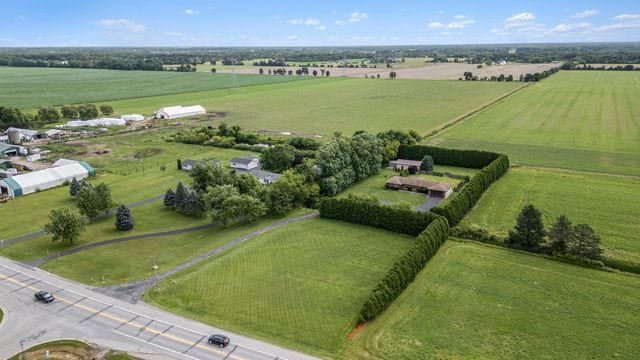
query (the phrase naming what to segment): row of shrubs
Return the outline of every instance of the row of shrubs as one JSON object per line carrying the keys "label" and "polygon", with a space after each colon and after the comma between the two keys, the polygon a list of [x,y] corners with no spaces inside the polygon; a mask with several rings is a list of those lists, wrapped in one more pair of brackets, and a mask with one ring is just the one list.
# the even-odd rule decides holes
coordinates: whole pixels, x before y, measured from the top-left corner
{"label": "row of shrubs", "polygon": [[445,218],[438,216],[418,235],[414,244],[411,248],[400,257],[384,277],[378,283],[362,307],[359,314],[360,322],[368,321],[374,318],[386,309],[411,283],[428,262],[432,258],[443,243],[447,240],[449,233],[449,226]]}
{"label": "row of shrubs", "polygon": [[380,204],[376,198],[372,197],[356,196],[351,193],[348,197],[342,198],[337,198],[329,197],[322,199],[319,205],[320,216],[324,218],[335,219],[347,222],[355,223],[384,229],[395,232],[416,236],[422,232],[431,222],[435,220],[438,216],[432,213],[426,212],[417,212],[409,206],[400,204],[394,205],[386,205]]}
{"label": "row of shrubs", "polygon": [[404,159],[420,161],[427,155],[432,156],[434,164],[446,166],[461,167],[478,169],[482,169],[497,159],[500,154],[485,151],[452,149],[437,147],[422,145],[399,145],[397,156],[400,159]]}
{"label": "row of shrubs", "polygon": [[452,227],[457,225],[472,208],[486,190],[509,169],[509,160],[507,156],[500,154],[497,158],[472,177],[470,181],[457,193],[457,196],[444,206],[431,209],[431,211],[440,215],[446,217]]}

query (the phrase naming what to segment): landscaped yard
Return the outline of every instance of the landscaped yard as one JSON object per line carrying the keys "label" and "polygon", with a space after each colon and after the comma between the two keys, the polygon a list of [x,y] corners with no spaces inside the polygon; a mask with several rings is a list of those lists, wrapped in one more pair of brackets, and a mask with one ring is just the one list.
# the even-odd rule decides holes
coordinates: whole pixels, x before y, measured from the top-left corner
{"label": "landscaped yard", "polygon": [[[49,261],[43,264],[42,268],[70,279],[94,286],[101,286],[117,284],[123,281],[132,281],[154,275],[151,256],[159,267],[158,271],[166,271],[200,254],[224,244],[234,239],[284,219],[302,215],[311,211],[307,209],[296,209],[285,216],[273,217],[248,225],[236,223],[183,234],[136,240],[90,249],[62,258]],[[157,221],[165,221],[173,216],[161,215],[157,214]],[[192,219],[191,222],[207,223],[206,219],[198,221]],[[121,237],[130,233],[120,233]],[[177,213],[178,217],[187,217]]]}
{"label": "landscaped yard", "polygon": [[512,168],[488,190],[465,219],[463,224],[483,228],[503,236],[515,225],[516,218],[521,208],[530,203],[542,211],[544,221],[548,225],[554,222],[559,215],[566,214],[574,224],[585,223],[590,224],[601,237],[606,256],[629,261],[640,264],[640,223],[636,220],[640,212],[640,202],[637,197],[640,192],[640,180],[635,178],[522,168]]}
{"label": "landscaped yard", "polygon": [[623,174],[640,175],[640,123],[637,114],[637,100],[640,96],[640,73],[604,71],[562,71],[549,78],[529,86],[503,101],[428,140],[428,142],[446,147],[492,150],[509,155],[513,163]]}
{"label": "landscaped yard", "polygon": [[367,358],[400,359],[462,358],[507,359],[635,359],[640,351],[640,310],[637,300],[640,296],[640,278],[584,268],[509,250],[471,243],[464,243],[448,240],[410,286],[385,313],[369,324],[358,334],[349,348],[339,356],[345,359]]}
{"label": "landscaped yard", "polygon": [[[384,168],[378,174],[364,180],[346,189],[337,196],[342,197],[350,195],[348,194],[367,195],[371,195],[386,203],[393,203],[406,202],[412,205],[421,205],[427,201],[427,196],[423,194],[411,192],[388,189],[385,186],[386,181],[392,177],[399,174],[394,169]],[[457,175],[466,175],[473,176],[478,170],[474,169],[460,168],[441,166],[435,165],[433,171],[440,172],[448,172]],[[448,183],[455,187],[461,180],[451,178],[444,176],[443,177],[430,175],[414,175],[429,181]]]}
{"label": "landscaped yard", "polygon": [[160,284],[160,293],[147,292],[145,300],[174,312],[208,323],[321,356],[333,356],[345,343],[347,335],[355,324],[358,311],[379,279],[383,277],[393,263],[413,242],[412,237],[348,223],[323,219],[313,219],[299,222],[271,231],[209,261],[178,274]]}

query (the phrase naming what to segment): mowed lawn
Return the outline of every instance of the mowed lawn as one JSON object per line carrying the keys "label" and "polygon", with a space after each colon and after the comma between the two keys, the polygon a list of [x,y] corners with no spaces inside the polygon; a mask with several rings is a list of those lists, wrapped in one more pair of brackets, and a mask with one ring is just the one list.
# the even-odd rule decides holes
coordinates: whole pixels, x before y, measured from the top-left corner
{"label": "mowed lawn", "polygon": [[334,356],[346,341],[346,337],[355,325],[358,311],[379,279],[383,277],[393,263],[413,242],[412,237],[363,226],[325,219],[313,219],[299,222],[271,231],[209,261],[172,277],[160,284],[160,292],[150,291],[146,293],[145,300],[176,313],[224,328],[321,356]]}
{"label": "mowed lawn", "polygon": [[[46,106],[125,99],[217,89],[226,89],[234,87],[232,75],[228,74],[162,72],[154,71],[127,71],[92,69],[36,68],[0,67],[0,106],[9,106],[27,109]],[[235,75],[237,86],[247,86],[294,81],[302,79],[296,76],[279,76]]]}
{"label": "mowed lawn", "polygon": [[[428,198],[425,194],[387,189],[385,186],[386,181],[399,173],[394,170],[387,168],[381,170],[379,174],[375,175],[363,180],[341,192],[337,197],[345,197],[351,194],[369,196],[373,196],[384,203],[396,203],[405,202],[414,205],[420,205],[426,202]],[[472,169],[450,167],[435,165],[433,171],[442,172],[449,172],[458,175],[467,175],[472,176],[478,170]],[[441,182],[451,184],[454,188],[461,180],[446,177],[442,177],[430,175],[416,175],[428,181]]]}
{"label": "mowed lawn", "polygon": [[588,223],[601,237],[606,256],[629,261],[640,264],[640,223],[637,218],[640,213],[640,179],[617,176],[586,174],[525,168],[512,168],[498,181],[491,186],[465,219],[463,224],[487,229],[491,232],[506,236],[508,230],[513,228],[520,209],[527,204],[532,204],[542,211],[544,221],[548,227],[560,214],[567,214],[573,223]]}
{"label": "mowed lawn", "polygon": [[[151,276],[158,272],[166,271],[198,255],[220,246],[228,242],[257,230],[288,218],[299,216],[312,211],[308,209],[296,209],[282,216],[268,218],[249,225],[237,223],[181,234],[136,240],[90,249],[58,259],[51,260],[42,264],[41,268],[67,278],[93,286],[102,286],[118,284],[124,281],[132,281]],[[159,213],[157,221],[170,221],[175,215]],[[155,273],[152,267],[153,261],[159,268]],[[121,237],[130,233],[120,233]],[[206,218],[200,221],[206,223]]]}
{"label": "mowed lawn", "polygon": [[429,140],[430,143],[451,147],[492,150],[508,154],[514,163],[600,172],[640,175],[640,118],[638,114],[638,100],[640,96],[640,73],[603,71],[563,71],[545,80],[531,85],[502,102],[483,111]]}
{"label": "mowed lawn", "polygon": [[109,102],[117,112],[150,114],[160,107],[178,104],[201,104],[210,111],[226,113],[225,122],[253,130],[289,131],[299,134],[318,134],[328,136],[339,130],[348,136],[357,130],[376,132],[392,129],[405,130],[414,129],[421,133],[426,133],[517,88],[521,84],[509,83],[409,80],[392,80],[384,79],[374,80],[347,78],[320,78],[311,80],[242,88],[235,91],[219,90],[143,98]]}
{"label": "mowed lawn", "polygon": [[636,359],[640,349],[640,308],[637,301],[640,296],[640,278],[579,267],[505,249],[470,243],[462,243],[449,240],[409,287],[385,313],[364,328],[352,345],[341,357],[345,359],[367,358],[398,359],[467,358],[474,359]]}

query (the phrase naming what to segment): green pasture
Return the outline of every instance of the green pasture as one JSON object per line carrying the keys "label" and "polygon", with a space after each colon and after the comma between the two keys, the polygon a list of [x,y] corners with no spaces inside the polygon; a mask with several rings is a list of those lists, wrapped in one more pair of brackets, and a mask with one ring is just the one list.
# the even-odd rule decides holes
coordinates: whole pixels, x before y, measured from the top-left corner
{"label": "green pasture", "polygon": [[608,257],[640,263],[640,223],[637,218],[640,213],[640,179],[627,177],[578,173],[525,168],[512,168],[499,180],[490,187],[463,222],[466,225],[487,229],[491,232],[504,236],[513,228],[518,212],[527,204],[533,204],[542,211],[545,223],[550,226],[560,214],[567,214],[573,223],[588,223],[601,236],[605,254]]}
{"label": "green pasture", "polygon": [[604,71],[562,71],[549,78],[526,88],[503,101],[428,140],[429,143],[450,147],[492,150],[508,154],[514,163],[600,172],[640,175],[640,119],[638,115],[638,100],[640,96],[640,73]]}
{"label": "green pasture", "polygon": [[201,104],[210,111],[226,113],[222,120],[229,124],[236,124],[251,130],[289,131],[302,135],[318,134],[328,136],[339,130],[348,136],[357,130],[376,132],[392,129],[407,130],[412,129],[425,133],[472,110],[476,109],[517,88],[520,84],[508,83],[408,80],[386,80],[375,81],[363,79],[331,77],[327,78],[243,88],[234,91],[217,90],[113,101],[108,102],[119,112],[148,114],[163,106],[179,104]]}
{"label": "green pasture", "polygon": [[[218,89],[228,89],[235,86],[231,74],[217,74],[144,71],[127,71],[92,69],[36,68],[0,67],[0,106],[8,106],[29,109],[45,106],[128,99],[170,94],[185,93]],[[303,79],[296,76],[263,76],[238,74],[234,76],[238,86],[250,86],[293,81]],[[115,106],[116,113],[126,113]],[[178,102],[159,106],[179,105]],[[194,102],[186,102],[181,105],[190,105]],[[146,115],[153,112],[147,110]]]}
{"label": "green pasture", "polygon": [[443,246],[411,285],[385,313],[364,328],[340,357],[346,359],[566,359],[635,359],[640,351],[640,311],[637,300],[640,295],[640,278],[579,267],[542,258],[538,256],[478,244],[450,241]]}
{"label": "green pasture", "polygon": [[[93,286],[102,286],[118,284],[123,281],[132,281],[151,276],[155,273],[152,268],[152,256],[161,271],[166,271],[196,256],[256,230],[287,218],[298,216],[309,212],[309,209],[297,209],[284,216],[268,218],[255,223],[247,225],[236,223],[183,234],[136,240],[90,249],[58,259],[50,260],[40,267],[67,278]],[[168,221],[175,223],[176,217],[187,217],[183,215],[169,213],[169,210],[159,209],[155,214],[156,220],[149,218],[141,219],[135,218],[139,222],[145,221],[158,222]],[[198,220],[191,218],[190,222],[182,225],[192,226],[207,223],[206,219]],[[123,233],[109,228],[103,229],[101,234],[113,231],[116,235],[125,236],[132,232]],[[167,225],[159,226],[168,229]],[[108,225],[114,226],[110,220]]]}
{"label": "green pasture", "polygon": [[323,219],[314,219],[299,222],[271,231],[209,261],[178,274],[160,283],[160,292],[150,291],[144,296],[146,301],[184,316],[293,348],[323,356],[334,356],[355,324],[358,311],[374,286],[402,252],[412,244],[411,237],[353,224]]}

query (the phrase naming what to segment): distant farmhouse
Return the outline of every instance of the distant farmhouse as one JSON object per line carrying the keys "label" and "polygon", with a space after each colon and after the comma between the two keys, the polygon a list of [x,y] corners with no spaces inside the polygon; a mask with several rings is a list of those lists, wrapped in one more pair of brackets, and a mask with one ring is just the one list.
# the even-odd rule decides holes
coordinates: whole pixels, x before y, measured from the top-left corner
{"label": "distant farmhouse", "polygon": [[252,155],[248,155],[250,156],[237,157],[230,160],[230,164],[233,169],[242,170],[251,170],[259,168],[260,164],[258,156]]}
{"label": "distant farmhouse", "polygon": [[198,105],[192,106],[185,106],[187,107],[180,106],[176,106],[166,107],[159,109],[155,112],[155,119],[173,119],[191,116],[197,115],[206,114],[206,110],[202,106]]}
{"label": "distant farmhouse", "polygon": [[85,162],[74,162],[59,166],[5,178],[0,180],[0,195],[12,198],[59,186],[75,178],[79,180],[89,177],[95,176],[95,169]]}
{"label": "distant farmhouse", "polygon": [[247,171],[259,180],[258,181],[262,184],[266,185],[270,184],[276,181],[281,177],[282,177],[282,174],[281,174],[265,171],[254,169],[254,170]]}
{"label": "distant farmhouse", "polygon": [[428,181],[417,177],[408,177],[394,176],[385,183],[387,188],[398,190],[402,190],[415,192],[424,193],[430,196],[445,198],[446,199],[453,191],[451,184]]}
{"label": "distant farmhouse", "polygon": [[409,160],[402,159],[398,159],[396,160],[391,160],[389,163],[389,167],[394,169],[398,171],[403,170],[408,170],[410,166],[414,166],[419,169],[421,165],[421,161]]}
{"label": "distant farmhouse", "polygon": [[186,159],[188,160],[183,160],[181,163],[181,169],[187,171],[192,171],[196,164],[196,161],[194,160]]}

